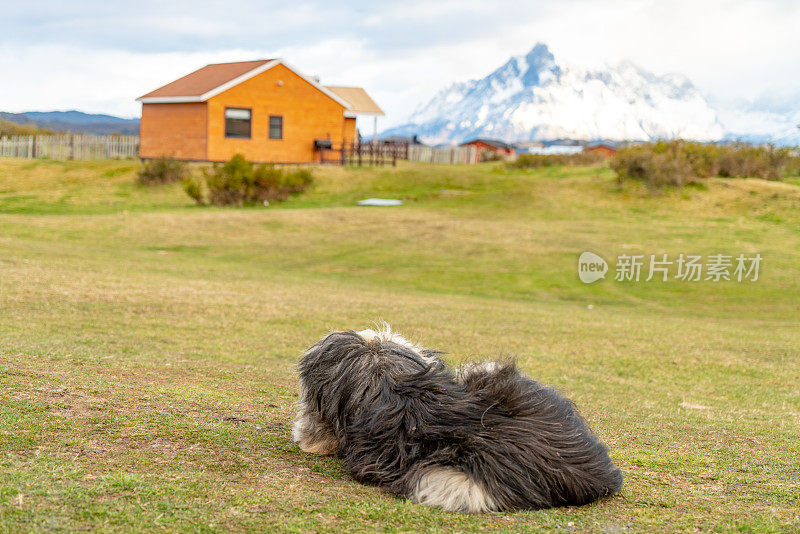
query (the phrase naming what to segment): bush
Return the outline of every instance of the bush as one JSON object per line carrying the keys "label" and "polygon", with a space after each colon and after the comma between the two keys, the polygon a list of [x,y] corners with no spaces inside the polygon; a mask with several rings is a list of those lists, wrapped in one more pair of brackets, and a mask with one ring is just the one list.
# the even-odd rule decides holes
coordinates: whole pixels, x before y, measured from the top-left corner
{"label": "bush", "polygon": [[310,171],[306,169],[297,169],[290,172],[286,172],[272,165],[260,165],[254,172],[253,183],[247,195],[251,202],[276,201],[283,201],[294,195],[302,193],[313,183],[313,177]]}
{"label": "bush", "polygon": [[695,176],[689,158],[683,153],[671,151],[654,151],[643,145],[619,150],[610,161],[611,168],[616,171],[620,182],[631,179],[645,182],[651,188],[659,188],[665,186],[682,186],[694,181]]}
{"label": "bush", "polygon": [[205,169],[204,173],[208,194],[208,200],[211,204],[223,206],[230,205],[243,205],[248,184],[253,179],[253,164],[249,162],[241,155],[237,154],[229,161],[221,166],[215,163],[211,169]]}
{"label": "bush", "polygon": [[191,176],[187,176],[182,181],[185,192],[198,204],[202,205],[204,202],[202,187],[198,180]]}
{"label": "bush", "polygon": [[790,149],[770,146],[756,146],[739,143],[730,145],[704,144],[681,141],[665,142],[661,141],[620,149],[610,161],[611,168],[616,171],[620,182],[631,179],[645,182],[649,187],[656,188],[667,186],[681,186],[712,176],[745,178],[752,177],[773,180],[780,180],[787,176],[800,174],[800,156]]}
{"label": "bush", "polygon": [[6,120],[0,118],[0,137],[4,136],[21,135],[53,135],[57,133],[49,128],[38,126],[34,124],[20,124]]}
{"label": "bush", "polygon": [[602,163],[604,159],[602,155],[589,152],[580,152],[575,154],[523,154],[518,156],[515,161],[508,162],[507,165],[512,168],[537,168],[555,166],[573,166],[594,165]]}
{"label": "bush", "polygon": [[212,168],[204,170],[204,184],[194,179],[184,180],[184,188],[187,194],[199,204],[211,204],[221,206],[236,206],[262,204],[269,202],[283,201],[306,190],[313,182],[313,175],[306,168],[287,171],[272,165],[260,165],[256,167],[238,153],[229,161],[222,165],[214,164]]}
{"label": "bush", "polygon": [[137,179],[138,183],[145,185],[158,185],[178,182],[183,180],[189,176],[188,165],[184,162],[172,159],[163,156],[159,158],[147,161],[138,173]]}
{"label": "bush", "polygon": [[479,152],[478,156],[479,162],[485,162],[500,161],[506,159],[505,156],[493,150],[484,149]]}

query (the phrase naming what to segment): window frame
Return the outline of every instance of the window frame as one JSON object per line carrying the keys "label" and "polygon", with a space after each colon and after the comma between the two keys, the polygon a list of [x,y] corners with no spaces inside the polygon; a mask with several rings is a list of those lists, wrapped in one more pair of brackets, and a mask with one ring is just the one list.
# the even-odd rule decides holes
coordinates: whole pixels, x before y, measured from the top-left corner
{"label": "window frame", "polygon": [[[253,115],[252,108],[240,107],[226,106],[224,110],[224,116],[223,114],[224,124],[224,134],[226,139],[252,139],[253,126],[252,125],[253,119]],[[248,125],[249,127],[247,136],[241,135],[230,135],[228,131],[228,119],[227,114],[228,110],[234,110],[245,111],[249,112],[250,116],[248,120]],[[243,119],[231,119],[234,120],[245,120]]]}
{"label": "window frame", "polygon": [[[283,115],[269,115],[268,122],[268,140],[283,140],[284,132],[284,126]],[[274,118],[280,119],[280,132],[279,137],[273,137],[272,133],[273,127],[272,122]]]}

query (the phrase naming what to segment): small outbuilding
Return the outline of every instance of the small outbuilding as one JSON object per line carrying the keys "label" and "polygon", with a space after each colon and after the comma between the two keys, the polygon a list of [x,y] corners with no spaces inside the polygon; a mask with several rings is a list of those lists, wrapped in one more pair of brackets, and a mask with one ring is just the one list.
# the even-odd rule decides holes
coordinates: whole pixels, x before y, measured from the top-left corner
{"label": "small outbuilding", "polygon": [[320,150],[351,144],[357,140],[356,117],[366,115],[376,117],[385,114],[361,87],[321,86],[317,80],[304,76],[280,59],[261,60],[208,65],[138,98],[142,105],[140,132],[140,157],[147,159],[164,156],[185,160],[208,161],[226,161],[239,152],[253,162],[286,163],[314,162]]}
{"label": "small outbuilding", "polygon": [[597,155],[603,157],[604,159],[608,159],[614,156],[617,152],[617,148],[608,144],[600,143],[588,145],[582,149],[584,153]]}
{"label": "small outbuilding", "polygon": [[498,140],[479,138],[463,143],[459,146],[472,146],[476,148],[479,159],[484,160],[498,157],[505,158],[513,158],[516,153],[515,146]]}

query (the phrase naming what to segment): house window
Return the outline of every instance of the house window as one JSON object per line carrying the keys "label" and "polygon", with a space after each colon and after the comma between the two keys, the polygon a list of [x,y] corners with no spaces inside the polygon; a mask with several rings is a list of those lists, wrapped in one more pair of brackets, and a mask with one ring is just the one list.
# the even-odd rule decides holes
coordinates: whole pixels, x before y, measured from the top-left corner
{"label": "house window", "polygon": [[283,116],[269,116],[269,139],[283,139]]}
{"label": "house window", "polygon": [[229,138],[234,138],[251,139],[251,109],[245,108],[225,108],[225,136]]}

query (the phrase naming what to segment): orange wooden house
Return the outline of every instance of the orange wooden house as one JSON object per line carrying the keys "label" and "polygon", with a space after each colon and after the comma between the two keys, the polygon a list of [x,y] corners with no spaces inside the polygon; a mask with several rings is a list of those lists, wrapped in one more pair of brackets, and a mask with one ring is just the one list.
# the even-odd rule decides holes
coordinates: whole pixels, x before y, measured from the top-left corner
{"label": "orange wooden house", "polygon": [[502,141],[490,139],[478,138],[463,143],[458,146],[472,146],[476,148],[480,159],[482,160],[487,159],[487,156],[494,155],[502,157],[513,157],[516,153],[515,148],[511,145]]}
{"label": "orange wooden house", "polygon": [[588,145],[582,150],[586,153],[597,155],[604,159],[608,159],[612,157],[616,154],[617,150],[615,147],[607,144],[599,143]]}
{"label": "orange wooden house", "polygon": [[363,115],[382,116],[382,111],[362,88],[322,86],[315,80],[304,76],[280,59],[273,59],[208,65],[137,99],[142,105],[140,132],[140,157],[144,159],[164,156],[184,160],[209,161],[226,161],[238,152],[253,162],[298,163],[316,161],[320,147],[353,143],[357,139],[356,116]]}

